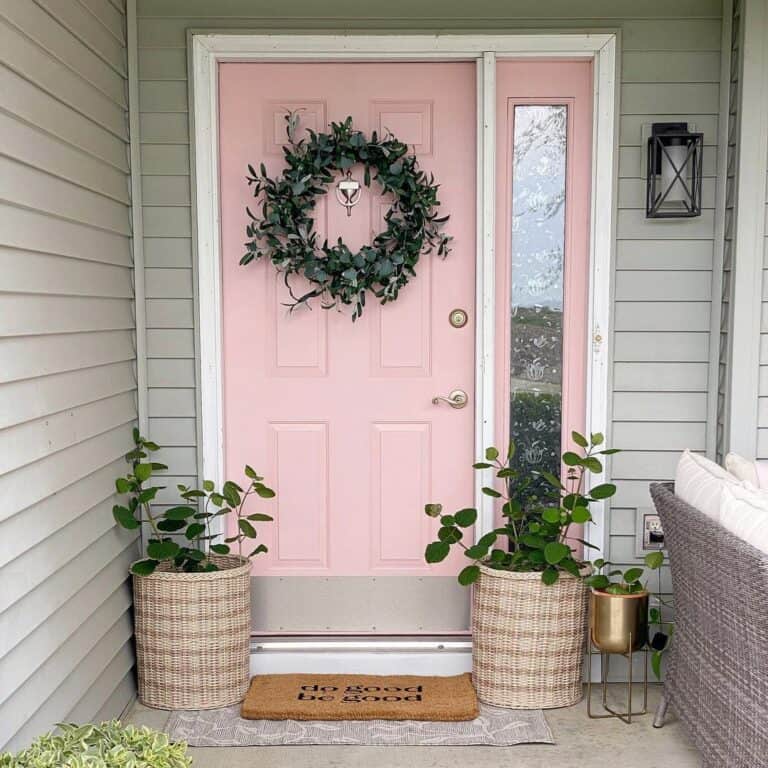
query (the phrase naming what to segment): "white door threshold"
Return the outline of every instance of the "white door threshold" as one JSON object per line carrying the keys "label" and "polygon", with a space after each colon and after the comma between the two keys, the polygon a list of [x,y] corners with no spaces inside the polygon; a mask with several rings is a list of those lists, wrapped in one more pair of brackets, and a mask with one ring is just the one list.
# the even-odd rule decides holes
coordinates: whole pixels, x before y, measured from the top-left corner
{"label": "white door threshold", "polygon": [[273,674],[303,672],[319,673],[453,675],[471,671],[471,641],[467,638],[387,638],[365,637],[333,638],[254,638],[251,643],[250,674]]}

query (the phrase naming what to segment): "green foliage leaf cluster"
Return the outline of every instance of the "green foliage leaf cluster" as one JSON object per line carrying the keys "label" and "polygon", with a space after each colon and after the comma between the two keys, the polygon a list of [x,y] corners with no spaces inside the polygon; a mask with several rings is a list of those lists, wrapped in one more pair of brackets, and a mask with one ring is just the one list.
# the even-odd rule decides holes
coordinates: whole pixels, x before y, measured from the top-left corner
{"label": "green foliage leaf cluster", "polygon": [[[243,554],[243,543],[258,538],[255,524],[274,520],[270,515],[246,511],[246,503],[253,495],[266,500],[275,497],[275,492],[263,483],[263,479],[250,465],[245,466],[244,473],[249,482],[244,488],[232,481],[227,480],[219,490],[212,481],[206,480],[199,489],[180,484],[176,487],[183,504],[155,510],[152,503],[164,486],[148,485],[156,473],[167,469],[166,465],[151,460],[151,454],[161,448],[157,444],[141,436],[138,430],[134,428],[133,435],[135,446],[125,457],[131,468],[127,475],[116,478],[115,484],[117,492],[128,497],[125,505],[118,504],[113,507],[113,517],[121,527],[131,530],[139,529],[143,523],[148,525],[152,533],[147,545],[146,558],[135,563],[130,570],[137,575],[148,575],[154,572],[161,562],[169,562],[173,570],[185,572],[216,571],[219,567],[207,554],[225,555],[230,553],[232,543],[237,545],[239,554]],[[235,534],[226,538],[220,533],[213,532],[211,524],[214,519],[232,515],[236,516],[237,530]],[[251,557],[268,551],[264,544],[259,544],[244,554]]]}
{"label": "green foliage leaf cluster", "polygon": [[193,761],[187,754],[187,745],[182,742],[171,742],[166,734],[149,728],[122,724],[116,720],[94,725],[59,724],[57,733],[49,733],[39,737],[27,748],[16,754],[6,753],[0,754],[0,768],[189,768]]}
{"label": "green foliage leaf cluster", "polygon": [[[595,590],[603,591],[609,594],[624,595],[636,594],[646,591],[647,584],[642,581],[644,574],[644,568],[635,566],[624,570],[618,569],[610,569],[612,563],[601,558],[596,560],[592,563],[593,567],[597,572],[586,578],[585,582]],[[664,554],[660,550],[647,553],[644,560],[647,567],[651,570],[658,570],[664,563]]]}
{"label": "green foliage leaf cluster", "polygon": [[[420,256],[435,252],[440,256],[448,255],[450,237],[440,231],[448,217],[437,217],[438,187],[433,177],[422,170],[407,145],[390,135],[380,136],[374,131],[369,139],[353,127],[351,116],[341,123],[331,123],[329,134],[308,131],[308,139],[295,140],[298,112],[286,113],[288,143],[283,149],[287,166],[279,178],[270,178],[262,162],[258,171],[250,164],[246,179],[260,205],[260,216],[247,209],[248,217],[246,251],[239,262],[244,265],[261,258],[268,258],[283,275],[294,308],[318,297],[324,309],[345,305],[353,306],[352,321],[362,315],[368,290],[383,303],[397,299],[399,292],[415,274]],[[363,165],[363,183],[369,188],[373,180],[393,202],[384,217],[386,228],[374,237],[373,242],[354,252],[339,239],[336,244],[320,243],[313,216],[318,196],[325,195],[337,172],[346,172],[357,164]],[[290,278],[296,274],[310,282],[311,289],[297,296],[292,290]]]}
{"label": "green foliage leaf cluster", "polygon": [[[449,515],[442,514],[442,505],[435,503],[426,505],[425,514],[440,520],[438,539],[427,546],[424,557],[428,563],[439,563],[448,556],[453,546],[458,546],[472,563],[461,570],[458,579],[462,585],[472,584],[479,576],[481,563],[491,568],[521,572],[540,572],[544,584],[554,584],[563,571],[581,579],[585,563],[576,558],[568,536],[569,528],[575,524],[588,524],[592,522],[590,503],[612,497],[616,491],[615,485],[606,483],[596,485],[587,491],[584,487],[588,473],[601,474],[603,469],[601,457],[615,453],[614,449],[603,449],[604,436],[596,432],[588,438],[573,431],[572,440],[581,452],[566,451],[561,458],[567,469],[563,479],[548,471],[525,473],[512,465],[516,446],[511,442],[504,457],[497,447],[486,448],[484,459],[476,462],[472,467],[481,472],[493,471],[496,482],[482,488],[482,492],[499,503],[504,524],[469,544],[464,543],[466,529],[474,525],[478,515],[476,509],[465,509]],[[540,487],[542,479],[549,490],[542,494]],[[591,546],[587,541],[579,540],[586,548]]]}

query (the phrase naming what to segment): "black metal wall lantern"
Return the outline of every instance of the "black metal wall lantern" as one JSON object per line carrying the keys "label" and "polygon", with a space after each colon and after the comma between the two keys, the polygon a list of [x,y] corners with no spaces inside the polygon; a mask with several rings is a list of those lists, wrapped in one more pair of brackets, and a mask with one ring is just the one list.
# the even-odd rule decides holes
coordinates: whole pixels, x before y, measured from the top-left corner
{"label": "black metal wall lantern", "polygon": [[688,123],[653,123],[652,133],[648,140],[646,214],[647,218],[687,218],[701,215],[703,134],[688,131]]}

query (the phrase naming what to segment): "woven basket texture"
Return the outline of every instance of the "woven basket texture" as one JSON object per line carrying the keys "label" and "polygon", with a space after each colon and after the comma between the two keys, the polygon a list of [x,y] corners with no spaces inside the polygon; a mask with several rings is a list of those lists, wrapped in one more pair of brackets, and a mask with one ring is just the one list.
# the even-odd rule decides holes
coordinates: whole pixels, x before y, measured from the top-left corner
{"label": "woven basket texture", "polygon": [[177,573],[161,566],[151,576],[133,576],[139,697],[146,706],[162,709],[210,709],[236,704],[244,698],[249,684],[250,605],[250,561],[237,555],[211,556],[211,560],[222,570],[205,573]]}
{"label": "woven basket texture", "polygon": [[496,570],[481,565],[481,573],[474,590],[472,627],[473,635],[473,680],[479,699],[488,704],[510,708],[529,709],[563,707],[575,704],[582,698],[582,671],[587,637],[588,589],[581,580],[563,572],[554,585],[548,586],[541,583],[541,573],[520,573]]}

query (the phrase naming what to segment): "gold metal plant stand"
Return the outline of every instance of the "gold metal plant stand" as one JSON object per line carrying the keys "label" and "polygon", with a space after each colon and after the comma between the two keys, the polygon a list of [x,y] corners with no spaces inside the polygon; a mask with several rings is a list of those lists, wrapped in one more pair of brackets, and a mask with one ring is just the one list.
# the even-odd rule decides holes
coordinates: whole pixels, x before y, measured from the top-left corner
{"label": "gold metal plant stand", "polygon": [[[600,650],[596,645],[590,629],[590,646],[588,654],[587,675],[587,709],[588,717],[594,719],[617,718],[630,725],[633,717],[644,715],[648,713],[648,649],[647,644],[642,650],[633,652],[633,640],[631,632],[629,636],[628,649],[626,653],[613,654]],[[620,655],[628,660],[628,680],[626,690],[626,709],[622,713],[610,707],[607,700],[607,685],[609,673],[609,663],[611,655]],[[644,653],[643,696],[643,706],[641,711],[633,711],[632,707],[633,665],[633,657],[635,653]],[[601,702],[603,710],[609,714],[592,714],[592,656],[601,656],[601,677],[600,684],[602,689]]]}

